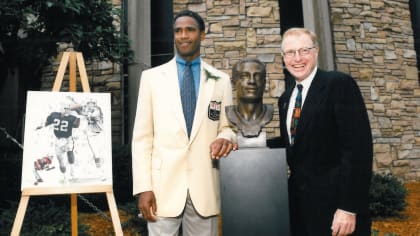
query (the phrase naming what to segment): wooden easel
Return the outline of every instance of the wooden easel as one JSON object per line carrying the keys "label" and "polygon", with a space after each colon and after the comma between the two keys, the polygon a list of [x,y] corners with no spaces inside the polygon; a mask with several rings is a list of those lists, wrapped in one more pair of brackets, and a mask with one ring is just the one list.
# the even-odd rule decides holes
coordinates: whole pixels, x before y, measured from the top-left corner
{"label": "wooden easel", "polygon": [[[104,192],[106,195],[113,224],[113,227],[116,235],[123,235],[117,208],[113,192],[112,185],[95,185],[87,186],[83,186],[78,186],[48,187],[44,187],[28,188],[22,189],[22,194],[13,226],[11,234],[13,236],[19,236],[27,206],[31,195],[46,195],[69,194],[71,195],[71,212],[72,232],[72,236],[78,236],[77,207],[77,193],[99,193]],[[83,92],[90,92],[90,90],[86,70],[82,53],[78,52],[64,52],[59,67],[52,90],[53,91],[60,91],[67,64],[69,64],[69,92],[76,92],[76,63],[78,66]]]}

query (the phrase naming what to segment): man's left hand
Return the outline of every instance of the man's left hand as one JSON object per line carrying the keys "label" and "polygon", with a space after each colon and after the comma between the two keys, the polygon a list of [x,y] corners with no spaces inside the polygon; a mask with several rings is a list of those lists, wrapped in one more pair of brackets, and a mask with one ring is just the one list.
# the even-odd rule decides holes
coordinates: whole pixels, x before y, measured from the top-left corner
{"label": "man's left hand", "polygon": [[238,147],[239,146],[235,143],[232,143],[232,142],[226,139],[222,138],[217,138],[210,146],[211,159],[219,159],[222,157],[226,157],[232,150],[236,150]]}
{"label": "man's left hand", "polygon": [[332,230],[332,235],[335,236],[343,236],[352,234],[354,232],[356,225],[356,215],[342,210],[341,209],[337,209],[334,215],[334,217],[331,228]]}

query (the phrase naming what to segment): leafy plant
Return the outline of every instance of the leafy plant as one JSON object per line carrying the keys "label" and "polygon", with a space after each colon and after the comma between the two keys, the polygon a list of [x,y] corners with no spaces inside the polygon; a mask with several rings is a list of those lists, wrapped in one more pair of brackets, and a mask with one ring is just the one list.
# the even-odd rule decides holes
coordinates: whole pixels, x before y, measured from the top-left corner
{"label": "leafy plant", "polygon": [[[2,93],[0,104],[0,112],[9,114],[8,117],[0,117],[0,125],[15,132],[16,136],[19,140],[23,123],[23,118],[26,99],[26,91],[31,90],[39,90],[41,86],[41,78],[43,74],[43,69],[52,62],[60,52],[68,48],[82,52],[86,61],[99,60],[97,61],[129,62],[133,59],[133,52],[130,48],[127,35],[121,32],[125,24],[119,24],[119,20],[124,18],[121,10],[111,4],[111,0],[1,0],[0,6],[0,86]],[[0,147],[10,147],[0,140]],[[12,98],[8,101],[4,101],[8,96]]]}
{"label": "leafy plant", "polygon": [[24,68],[31,71],[32,76],[25,79],[38,79],[42,68],[49,63],[49,59],[59,53],[59,43],[67,43],[73,46],[75,51],[81,51],[86,59],[110,60],[114,62],[132,59],[134,53],[130,50],[128,38],[119,31],[116,22],[121,15],[119,10],[112,7],[111,1],[101,0],[34,0],[30,1],[20,0],[0,1],[0,48],[0,75],[5,73],[8,68]]}
{"label": "leafy plant", "polygon": [[398,216],[399,213],[404,210],[407,205],[406,199],[407,191],[405,187],[402,182],[395,177],[390,174],[383,175],[379,174],[373,174],[371,186],[369,193],[369,210],[372,217],[385,217]]}
{"label": "leafy plant", "polygon": [[[30,201],[27,208],[20,235],[25,236],[44,236],[49,235],[53,236],[66,235],[71,235],[71,224],[70,207],[66,207],[62,205],[57,205],[55,201],[49,200],[47,201],[35,198]],[[0,235],[9,235],[16,215],[17,207],[16,203],[11,202],[11,208],[1,211],[0,220]],[[78,224],[78,235],[85,236],[87,235],[87,226],[82,224]]]}

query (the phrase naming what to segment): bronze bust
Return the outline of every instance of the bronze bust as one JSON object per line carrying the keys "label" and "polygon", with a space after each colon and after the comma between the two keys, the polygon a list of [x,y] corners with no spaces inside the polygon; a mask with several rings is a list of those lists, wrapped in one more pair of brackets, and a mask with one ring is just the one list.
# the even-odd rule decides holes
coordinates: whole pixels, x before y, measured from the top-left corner
{"label": "bronze bust", "polygon": [[237,100],[237,105],[230,106],[226,107],[227,116],[230,122],[237,127],[243,137],[250,138],[258,137],[260,134],[263,127],[272,120],[274,109],[273,105],[263,104],[263,96],[266,84],[266,69],[264,64],[256,58],[247,58],[238,62],[232,69],[232,80],[233,86],[236,90]]}

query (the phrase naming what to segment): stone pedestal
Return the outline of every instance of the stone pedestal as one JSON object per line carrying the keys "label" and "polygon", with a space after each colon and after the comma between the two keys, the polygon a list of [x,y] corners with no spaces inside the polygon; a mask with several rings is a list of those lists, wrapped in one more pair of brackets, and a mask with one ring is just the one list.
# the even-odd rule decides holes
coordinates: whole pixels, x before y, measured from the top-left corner
{"label": "stone pedestal", "polygon": [[221,183],[222,217],[222,232],[223,236],[236,236],[234,235],[249,236],[262,235],[266,236],[289,235],[289,221],[286,154],[284,149],[257,148],[247,148],[232,152],[228,158],[223,158],[220,163]]}

